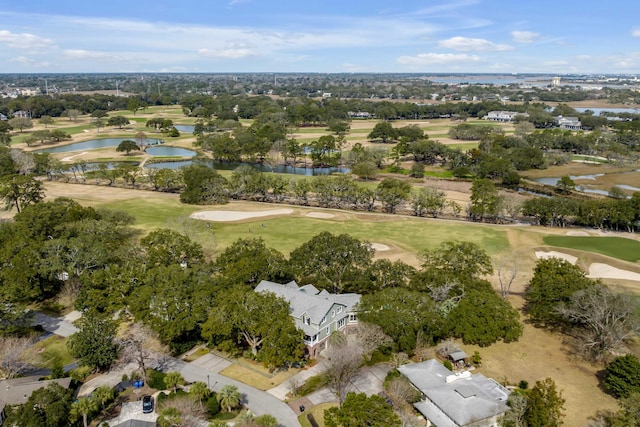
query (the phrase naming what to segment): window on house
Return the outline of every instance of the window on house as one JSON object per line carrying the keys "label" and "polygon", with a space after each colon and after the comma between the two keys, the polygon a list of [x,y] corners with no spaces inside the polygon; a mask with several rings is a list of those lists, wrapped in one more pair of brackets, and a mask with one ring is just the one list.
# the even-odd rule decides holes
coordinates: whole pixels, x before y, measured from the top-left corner
{"label": "window on house", "polygon": [[330,331],[330,327],[327,327],[326,330],[326,334],[329,335]]}
{"label": "window on house", "polygon": [[343,318],[338,321],[338,328],[343,328],[345,326],[346,322],[346,318]]}
{"label": "window on house", "polygon": [[327,319],[325,315],[321,320],[320,324],[324,323]]}
{"label": "window on house", "polygon": [[303,320],[303,321],[306,325],[310,325],[310,317],[305,317]]}
{"label": "window on house", "polygon": [[335,310],[333,310],[331,314],[332,318],[335,317]]}
{"label": "window on house", "polygon": [[338,307],[337,309],[337,313],[339,314],[343,311],[343,307]]}
{"label": "window on house", "polygon": [[354,322],[357,321],[357,315],[355,314],[350,314],[349,316],[349,320],[350,322]]}

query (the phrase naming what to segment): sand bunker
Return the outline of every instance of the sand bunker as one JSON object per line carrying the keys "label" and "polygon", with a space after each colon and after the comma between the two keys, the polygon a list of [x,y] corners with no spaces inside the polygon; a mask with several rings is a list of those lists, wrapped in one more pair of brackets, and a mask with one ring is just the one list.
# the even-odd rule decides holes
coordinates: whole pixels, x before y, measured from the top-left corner
{"label": "sand bunker", "polygon": [[336,216],[333,214],[318,212],[310,212],[305,215],[306,217],[322,219],[328,219],[333,218]]}
{"label": "sand bunker", "polygon": [[542,251],[535,251],[536,257],[540,259],[547,259],[552,257],[562,259],[574,265],[577,261],[577,257],[567,254],[555,251],[546,252]]}
{"label": "sand bunker", "polygon": [[568,236],[590,236],[590,234],[588,232],[584,231],[567,231],[566,234]]}
{"label": "sand bunker", "polygon": [[248,212],[242,211],[206,211],[196,212],[190,215],[191,218],[218,222],[226,222],[243,220],[247,219],[279,215],[287,215],[293,213],[293,209],[274,209],[272,210]]}
{"label": "sand bunker", "polygon": [[379,243],[372,243],[372,248],[377,251],[386,251],[390,250],[390,247],[386,245]]}
{"label": "sand bunker", "polygon": [[592,263],[589,268],[589,273],[588,277],[592,278],[615,279],[619,279],[636,281],[640,281],[640,273],[637,273],[626,270],[619,269],[611,266],[607,264],[597,263]]}

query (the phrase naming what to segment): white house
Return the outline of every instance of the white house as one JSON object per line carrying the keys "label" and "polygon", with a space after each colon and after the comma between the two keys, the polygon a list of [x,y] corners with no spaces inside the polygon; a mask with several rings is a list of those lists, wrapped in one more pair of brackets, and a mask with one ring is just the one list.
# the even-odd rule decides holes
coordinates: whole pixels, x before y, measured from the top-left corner
{"label": "white house", "polygon": [[517,115],[521,115],[525,117],[529,117],[527,113],[522,113],[510,111],[490,111],[485,118],[487,120],[499,122],[512,122]]}
{"label": "white house", "polygon": [[581,121],[576,117],[569,117],[557,116],[556,119],[558,125],[561,129],[572,130],[581,130],[582,128]]}
{"label": "white house", "polygon": [[305,335],[304,340],[309,356],[313,358],[319,354],[326,346],[326,342],[331,333],[338,330],[343,330],[348,327],[357,324],[357,318],[354,308],[362,297],[358,294],[332,294],[325,290],[320,291],[311,284],[300,287],[294,280],[284,285],[264,280],[255,287],[255,292],[270,292],[285,299],[289,303],[290,309],[290,315],[294,318],[296,326],[303,331]]}
{"label": "white house", "polygon": [[506,404],[510,393],[507,389],[495,381],[480,374],[472,375],[468,370],[462,373],[454,374],[437,361],[432,359],[424,362],[404,365],[397,369],[422,393],[422,400],[414,404],[415,409],[422,413],[427,421],[427,426],[444,427],[499,427],[499,417],[510,409]]}

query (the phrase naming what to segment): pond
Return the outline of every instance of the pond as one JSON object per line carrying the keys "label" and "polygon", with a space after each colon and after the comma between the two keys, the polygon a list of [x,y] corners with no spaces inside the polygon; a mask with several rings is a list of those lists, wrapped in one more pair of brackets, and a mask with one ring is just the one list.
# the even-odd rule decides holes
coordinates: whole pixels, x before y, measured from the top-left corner
{"label": "pond", "polygon": [[576,112],[583,113],[587,110],[593,111],[593,116],[599,116],[602,112],[621,113],[625,113],[640,114],[640,110],[636,108],[575,108]]}
{"label": "pond", "polygon": [[[277,173],[301,175],[307,176],[324,175],[335,173],[350,173],[350,168],[329,167],[321,168],[309,168],[280,165],[274,166],[272,170],[270,166],[262,164],[255,164],[239,162],[216,162],[212,160],[198,160],[198,164],[203,164],[216,170],[234,170],[243,165],[248,165],[262,172],[273,172]],[[185,161],[171,162],[147,163],[144,167],[162,169],[160,168],[176,169],[190,165],[194,162],[190,160]]]}
{"label": "pond", "polygon": [[[133,138],[106,138],[104,139],[97,139],[74,143],[61,146],[54,147],[37,150],[35,151],[40,153],[44,152],[49,153],[62,153],[66,152],[90,150],[95,149],[109,147],[116,147],[124,140],[136,140]],[[150,138],[146,140],[146,145],[156,145],[164,143],[159,139],[152,139]]]}
{"label": "pond", "polygon": [[153,156],[165,156],[188,157],[193,157],[197,154],[195,151],[186,149],[184,148],[168,146],[154,146],[146,149],[146,154]]}
{"label": "pond", "polygon": [[[597,194],[606,196],[609,195],[609,191],[605,190],[589,188],[581,185],[576,185],[576,190],[587,193]],[[558,182],[561,178],[559,177],[544,177],[542,178],[537,178],[533,180],[542,184],[552,186],[557,186]],[[571,175],[570,178],[573,180],[595,180],[599,177],[606,175],[602,173],[597,174],[581,175],[575,176]],[[623,189],[631,191],[640,191],[640,188],[624,184],[616,184],[613,186]],[[632,172],[637,172],[640,170],[635,170]],[[624,173],[631,173],[629,172],[621,172]]]}
{"label": "pond", "polygon": [[174,125],[174,126],[179,132],[184,133],[193,133],[195,128],[195,126],[193,125]]}

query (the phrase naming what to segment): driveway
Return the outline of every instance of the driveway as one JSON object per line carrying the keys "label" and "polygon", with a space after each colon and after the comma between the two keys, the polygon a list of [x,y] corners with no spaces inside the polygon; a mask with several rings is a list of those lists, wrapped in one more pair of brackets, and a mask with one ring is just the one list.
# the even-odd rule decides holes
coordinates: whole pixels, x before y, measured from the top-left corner
{"label": "driveway", "polygon": [[71,321],[64,318],[56,318],[45,314],[40,312],[35,312],[34,315],[33,325],[41,325],[44,330],[48,331],[60,336],[67,337],[73,334],[78,331],[78,329]]}
{"label": "driveway", "polygon": [[214,370],[207,369],[192,363],[188,363],[178,359],[172,358],[163,365],[163,372],[176,371],[180,372],[187,382],[201,381],[209,384],[210,388],[215,391],[219,391],[225,385],[233,385],[237,387],[239,392],[244,395],[243,403],[256,415],[270,414],[277,418],[279,425],[287,427],[300,427],[297,417],[293,410],[286,404],[270,394],[219,374]]}

